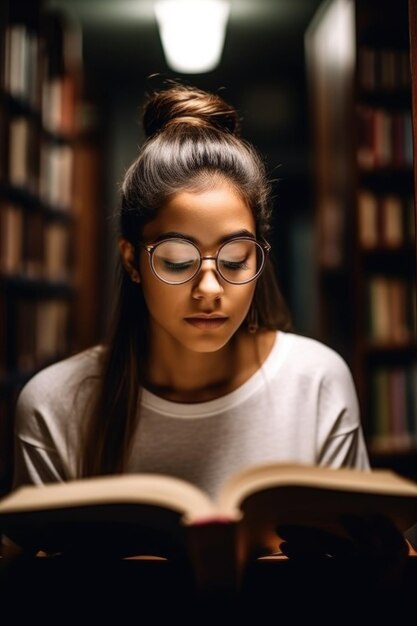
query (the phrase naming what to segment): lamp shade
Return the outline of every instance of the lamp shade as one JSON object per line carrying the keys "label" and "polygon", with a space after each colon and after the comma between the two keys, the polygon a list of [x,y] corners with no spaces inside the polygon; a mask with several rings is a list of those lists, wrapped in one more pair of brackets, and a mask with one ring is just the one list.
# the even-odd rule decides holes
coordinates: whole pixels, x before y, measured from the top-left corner
{"label": "lamp shade", "polygon": [[220,61],[224,43],[227,23],[230,9],[229,3],[225,0],[156,0],[154,7],[165,57],[170,68],[181,73],[203,73],[213,70]]}

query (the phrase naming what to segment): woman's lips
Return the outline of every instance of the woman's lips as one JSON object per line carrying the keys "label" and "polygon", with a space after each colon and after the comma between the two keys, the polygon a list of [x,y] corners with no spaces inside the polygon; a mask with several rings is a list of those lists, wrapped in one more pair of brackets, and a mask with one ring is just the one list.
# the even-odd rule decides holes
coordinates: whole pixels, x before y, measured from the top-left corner
{"label": "woman's lips", "polygon": [[215,329],[220,327],[227,321],[227,317],[201,317],[189,317],[184,320],[191,325],[197,328],[205,330]]}

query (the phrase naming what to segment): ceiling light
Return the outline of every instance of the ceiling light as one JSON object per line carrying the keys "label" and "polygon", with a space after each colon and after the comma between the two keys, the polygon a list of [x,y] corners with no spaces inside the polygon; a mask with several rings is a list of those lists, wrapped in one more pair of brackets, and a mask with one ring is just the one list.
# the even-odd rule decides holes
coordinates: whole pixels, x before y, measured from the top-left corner
{"label": "ceiling light", "polygon": [[225,0],[156,0],[154,7],[165,57],[170,68],[181,73],[201,73],[213,70],[220,61],[225,38],[226,27],[230,8],[229,3]]}

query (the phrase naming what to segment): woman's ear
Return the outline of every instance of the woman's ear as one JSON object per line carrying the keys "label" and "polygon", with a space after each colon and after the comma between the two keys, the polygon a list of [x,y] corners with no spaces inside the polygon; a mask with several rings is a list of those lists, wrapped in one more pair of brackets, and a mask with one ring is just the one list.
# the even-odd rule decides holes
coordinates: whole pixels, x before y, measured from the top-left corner
{"label": "woman's ear", "polygon": [[140,275],[138,270],[135,266],[135,250],[133,245],[127,240],[121,237],[118,242],[119,250],[121,255],[121,259],[123,266],[130,276],[131,280],[136,283],[140,283]]}

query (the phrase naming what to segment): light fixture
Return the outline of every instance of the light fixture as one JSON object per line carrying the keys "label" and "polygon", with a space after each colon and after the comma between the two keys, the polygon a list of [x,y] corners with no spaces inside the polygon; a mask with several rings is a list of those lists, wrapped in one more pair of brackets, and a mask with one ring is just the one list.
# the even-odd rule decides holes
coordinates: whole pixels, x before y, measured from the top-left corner
{"label": "light fixture", "polygon": [[156,0],[154,8],[166,61],[170,68],[181,73],[202,73],[211,71],[217,66],[220,60],[224,43],[227,23],[230,9],[228,0]]}

